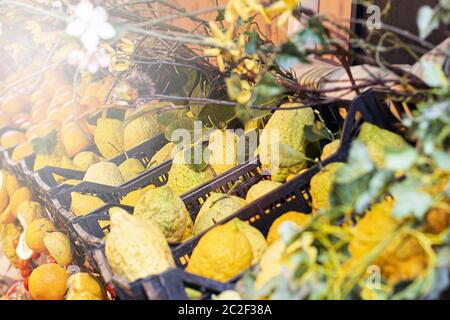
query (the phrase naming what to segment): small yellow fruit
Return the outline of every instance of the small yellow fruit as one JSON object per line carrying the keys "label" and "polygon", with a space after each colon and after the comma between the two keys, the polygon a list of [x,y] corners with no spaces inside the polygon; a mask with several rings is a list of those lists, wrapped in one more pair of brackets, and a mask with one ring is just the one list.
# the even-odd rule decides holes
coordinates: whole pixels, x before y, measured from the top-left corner
{"label": "small yellow fruit", "polygon": [[186,271],[215,280],[223,282],[228,281],[251,266],[253,259],[253,250],[249,241],[243,232],[241,232],[235,220],[233,220],[225,224],[217,226],[212,229],[202,237],[194,249],[187,267]]}
{"label": "small yellow fruit", "polygon": [[18,218],[20,216],[27,225],[34,221],[35,220],[44,218],[44,216],[41,205],[39,203],[28,200],[24,200],[19,206],[17,210],[18,214]]}
{"label": "small yellow fruit", "polygon": [[104,205],[106,205],[104,201],[96,197],[91,195],[87,195],[75,192],[71,192],[71,206],[70,210],[77,216],[82,216],[87,214]]}
{"label": "small yellow fruit", "polygon": [[18,213],[18,208],[23,201],[28,201],[32,199],[32,194],[28,188],[24,187],[23,187],[21,188],[20,188],[16,191],[14,193],[10,200],[10,209],[12,213],[16,218]]}
{"label": "small yellow fruit", "polygon": [[34,300],[64,300],[64,297],[67,290],[67,283],[68,275],[65,269],[54,263],[42,265],[35,269],[31,274],[29,280],[29,291],[31,295]]}
{"label": "small yellow fruit", "polygon": [[104,299],[105,295],[105,291],[103,287],[96,278],[95,278],[88,273],[76,273],[69,278],[68,283],[69,289],[72,293],[81,295],[86,294],[92,295],[98,299]]}
{"label": "small yellow fruit", "polygon": [[35,252],[42,253],[49,253],[44,243],[44,239],[48,232],[56,232],[56,228],[50,220],[43,218],[45,219],[39,219],[32,222],[27,226],[25,235],[26,243],[30,249],[31,249]]}
{"label": "small yellow fruit", "polygon": [[269,245],[280,239],[279,227],[284,221],[289,221],[303,228],[307,227],[311,220],[311,215],[306,214],[292,211],[291,211],[282,215],[275,220],[271,226],[268,233],[267,237],[267,241]]}
{"label": "small yellow fruit", "polygon": [[120,201],[121,204],[130,206],[135,207],[141,198],[147,194],[150,190],[155,189],[155,185],[150,185],[146,187],[145,188],[136,190],[129,193],[123,197]]}
{"label": "small yellow fruit", "polygon": [[44,244],[48,251],[51,257],[55,259],[57,263],[63,266],[68,266],[72,261],[72,252],[70,244],[70,240],[68,238],[64,233],[58,232],[51,232],[46,235],[43,240]]}
{"label": "small yellow fruit", "polygon": [[247,203],[250,203],[261,197],[282,185],[280,182],[278,182],[267,180],[263,180],[256,184],[251,187],[248,192],[246,198]]}

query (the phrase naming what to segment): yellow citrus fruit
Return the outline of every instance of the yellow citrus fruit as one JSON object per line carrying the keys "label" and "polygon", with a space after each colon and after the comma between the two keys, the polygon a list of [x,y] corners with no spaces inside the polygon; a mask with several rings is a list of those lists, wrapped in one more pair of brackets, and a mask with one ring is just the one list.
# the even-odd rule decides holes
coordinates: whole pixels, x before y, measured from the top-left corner
{"label": "yellow citrus fruit", "polygon": [[9,195],[7,186],[9,174],[4,170],[1,170],[0,173],[0,212],[4,210],[8,205],[9,203]]}
{"label": "yellow citrus fruit", "polygon": [[68,156],[72,157],[89,147],[91,143],[88,135],[79,128],[77,124],[73,123],[62,132],[62,140],[66,151]]}
{"label": "yellow citrus fruit", "polygon": [[1,225],[13,223],[16,218],[12,213],[10,209],[10,206],[7,206],[0,214],[0,223]]}
{"label": "yellow citrus fruit", "polygon": [[67,283],[68,275],[65,269],[61,267],[55,263],[51,263],[42,265],[35,269],[31,274],[29,280],[29,291],[31,295],[34,300],[64,300],[64,297],[67,290]]}
{"label": "yellow citrus fruit", "polygon": [[88,292],[74,292],[73,290],[69,289],[66,295],[66,300],[102,300],[102,299]]}
{"label": "yellow citrus fruit", "polygon": [[27,141],[25,134],[19,131],[13,130],[12,130],[5,132],[1,137],[0,142],[1,146],[6,149],[16,146],[22,143]]}
{"label": "yellow citrus fruit", "polygon": [[9,172],[4,171],[6,174],[6,188],[9,196],[12,197],[13,195],[21,186],[17,179],[14,175],[7,173]]}
{"label": "yellow citrus fruit", "polygon": [[225,224],[215,227],[205,234],[200,240],[194,249],[187,267],[186,271],[215,280],[224,282],[229,280],[251,266],[253,259],[253,249],[245,234],[240,230],[235,220],[233,220]]}
{"label": "yellow citrus fruit", "polygon": [[64,233],[58,232],[49,232],[43,239],[45,247],[46,247],[51,257],[55,259],[57,263],[63,266],[68,266],[72,261],[72,252],[69,238]]}
{"label": "yellow citrus fruit", "polygon": [[18,162],[31,155],[34,151],[33,146],[30,142],[26,141],[26,142],[20,144],[15,147],[11,156],[11,160],[17,163]]}
{"label": "yellow citrus fruit", "polygon": [[55,232],[56,228],[50,220],[43,218],[44,219],[39,219],[32,222],[27,226],[25,235],[25,239],[28,246],[31,249],[35,252],[42,253],[49,253],[44,243],[44,239],[49,232]]}
{"label": "yellow citrus fruit", "polygon": [[17,210],[18,214],[18,216],[20,215],[27,225],[31,223],[33,221],[38,219],[42,219],[44,216],[42,208],[40,204],[32,201],[27,200],[22,202],[19,206]]}
{"label": "yellow citrus fruit", "polygon": [[104,299],[105,295],[105,291],[103,287],[97,279],[92,276],[88,273],[76,273],[69,278],[68,283],[69,289],[73,292],[79,294],[88,293],[100,299]]}
{"label": "yellow citrus fruit", "polygon": [[267,241],[269,245],[277,241],[280,237],[279,231],[279,227],[284,221],[289,221],[303,228],[307,227],[311,220],[311,215],[292,211],[291,211],[284,214],[275,220],[271,226],[268,233],[267,237]]}
{"label": "yellow citrus fruit", "polygon": [[27,99],[23,96],[22,96],[14,94],[8,96],[2,101],[1,108],[5,113],[10,114],[16,114],[22,112],[26,110],[28,106],[28,99]]}
{"label": "yellow citrus fruit", "polygon": [[11,211],[17,218],[17,210],[19,206],[23,201],[30,200],[32,199],[32,194],[29,189],[25,187],[22,187],[15,191],[10,200],[10,205]]}

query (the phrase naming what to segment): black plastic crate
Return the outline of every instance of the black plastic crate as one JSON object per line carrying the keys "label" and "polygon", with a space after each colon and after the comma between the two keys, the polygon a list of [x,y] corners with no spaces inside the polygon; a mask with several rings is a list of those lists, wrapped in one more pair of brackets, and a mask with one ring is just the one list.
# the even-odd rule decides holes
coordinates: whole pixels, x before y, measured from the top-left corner
{"label": "black plastic crate", "polygon": [[[28,158],[23,164],[24,168],[23,169],[25,173],[33,177],[37,187],[45,193],[52,192],[52,190],[58,186],[58,184],[55,180],[53,174],[56,174],[64,177],[67,179],[82,179],[85,172],[48,166],[34,172],[33,167],[34,165],[35,155]],[[128,157],[138,159],[146,166],[155,153],[158,151],[168,142],[162,134],[158,136],[148,140],[126,152]],[[109,161],[119,165],[126,160],[126,155],[122,153],[107,161]],[[85,151],[91,151],[99,155],[99,152],[94,144]]]}
{"label": "black plastic crate", "polygon": [[29,185],[29,181],[27,179],[26,175],[23,173],[22,168],[20,164],[21,162],[15,163],[11,158],[14,148],[10,148],[8,149],[4,149],[2,150],[3,158],[3,165],[5,169],[6,169],[17,178],[20,183],[27,186]]}
{"label": "black plastic crate", "polygon": [[[168,279],[165,273],[129,283],[120,277],[113,275],[106,258],[104,251],[104,243],[103,238],[109,227],[100,227],[99,221],[109,221],[109,217],[106,213],[113,205],[109,205],[104,209],[86,216],[91,222],[84,220],[82,224],[72,223],[71,234],[77,234],[77,241],[90,248],[88,254],[95,264],[94,271],[99,273],[105,282],[113,284],[119,299],[133,299],[137,300],[148,299],[187,299],[186,288],[198,290],[202,293],[202,298],[209,298],[212,294],[216,294],[228,289],[232,289],[239,276],[227,283],[223,283],[187,273],[183,270],[188,264],[190,255],[200,239],[209,229],[185,242],[183,244],[171,246],[173,256],[178,268],[173,279]],[[223,224],[235,218],[248,222],[266,236],[273,221],[283,214],[289,211],[300,211],[306,213],[311,213],[309,189],[310,180],[320,170],[318,166],[314,166],[298,177],[284,184],[275,190],[247,205],[231,216],[217,223]],[[324,165],[334,162],[347,160],[348,145],[342,147],[338,153],[324,161]],[[133,208],[121,206],[131,214]],[[86,232],[85,226],[91,229]],[[172,274],[170,270],[167,274]]]}
{"label": "black plastic crate", "polygon": [[[129,190],[129,186],[133,181],[139,188],[144,183],[154,183],[158,185],[158,181],[165,177],[158,176],[156,179],[152,172],[155,171],[157,176],[160,171],[156,170],[148,170],[137,177],[127,182],[123,186],[115,188],[88,182],[82,182],[76,186],[71,186],[63,183],[58,185],[55,180],[53,174],[59,175],[69,179],[73,179],[82,180],[86,172],[47,166],[35,172],[30,171],[34,164],[35,154],[22,161],[22,167],[25,172],[24,175],[28,179],[28,183],[37,197],[54,221],[61,229],[65,230],[68,219],[72,218],[73,214],[63,212],[62,217],[59,213],[59,208],[70,208],[70,192],[75,191],[98,194],[106,202],[111,202],[113,197],[115,199]],[[143,143],[127,152],[128,156],[138,159],[145,165],[150,161],[151,157],[168,142],[162,134]],[[123,154],[121,154],[110,160],[118,165],[125,161],[127,157]],[[95,151],[95,147],[92,147],[88,150]]]}
{"label": "black plastic crate", "polygon": [[[274,220],[288,211],[299,211],[307,213],[311,212],[310,202],[309,185],[311,178],[320,171],[319,166],[314,166],[301,175],[288,182],[243,208],[231,216],[218,223],[222,224],[236,218],[249,222],[266,236]],[[137,299],[154,298],[185,297],[183,276],[173,282],[164,282],[162,275],[136,281],[130,284],[114,277],[109,268],[103,250],[103,242],[98,236],[104,237],[104,230],[99,227],[96,231],[90,229],[89,234],[96,238],[92,243],[89,239],[90,244],[82,240],[85,244],[91,246],[92,256],[100,272],[107,282],[112,282],[121,298],[132,298]],[[380,104],[372,92],[368,92],[357,98],[352,105],[348,113],[343,134],[341,146],[338,152],[323,162],[323,166],[333,162],[342,162],[346,160],[351,143],[356,136],[363,121],[371,122],[383,128],[396,131],[395,119],[390,112],[383,112],[388,108]],[[182,269],[186,266],[193,249],[201,238],[208,230],[202,233],[180,245],[171,247],[177,265]],[[98,225],[98,221],[92,222],[97,219],[108,220],[104,213],[86,216],[76,222],[77,228],[81,228],[84,239],[86,235],[86,226]],[[197,277],[200,282],[210,280]],[[361,116],[360,120],[356,120],[357,112]],[[179,271],[179,274],[185,275],[185,272]],[[201,194],[198,188],[197,195]],[[132,212],[130,207],[127,212]],[[84,225],[79,225],[82,220]],[[145,288],[150,290],[145,293]],[[76,234],[80,230],[74,230]],[[232,286],[232,282],[227,284]],[[166,286],[170,283],[170,287]]]}

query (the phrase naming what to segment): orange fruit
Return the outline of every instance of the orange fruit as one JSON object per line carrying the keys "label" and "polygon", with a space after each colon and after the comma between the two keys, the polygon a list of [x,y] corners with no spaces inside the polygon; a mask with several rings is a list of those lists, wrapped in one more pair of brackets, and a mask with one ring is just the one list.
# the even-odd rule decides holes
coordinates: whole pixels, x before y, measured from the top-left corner
{"label": "orange fruit", "polygon": [[62,138],[63,144],[69,157],[72,157],[84,150],[91,145],[92,137],[89,136],[84,132],[80,129],[76,123],[72,123],[63,129]]}
{"label": "orange fruit", "polygon": [[9,115],[8,115],[0,110],[0,128],[8,126],[11,124],[12,120]]}
{"label": "orange fruit", "polygon": [[13,222],[17,219],[16,218],[12,213],[10,209],[10,206],[7,206],[4,211],[0,213],[0,224],[8,224]]}
{"label": "orange fruit", "polygon": [[24,120],[22,120],[18,122],[17,123],[17,124],[20,129],[27,130],[28,128],[32,126],[32,124],[30,120],[22,119]]}
{"label": "orange fruit", "polygon": [[14,94],[8,96],[2,101],[1,108],[5,113],[10,114],[16,114],[24,111],[28,108],[29,104],[29,103],[28,99],[23,96]]}
{"label": "orange fruit", "polygon": [[10,199],[9,205],[11,211],[13,215],[17,217],[18,212],[17,211],[17,210],[19,206],[23,201],[30,200],[32,199],[32,194],[29,189],[25,187],[21,187],[14,192]]}
{"label": "orange fruit", "polygon": [[11,156],[12,161],[16,162],[16,163],[31,155],[34,151],[33,146],[29,141],[25,141],[27,142],[22,143],[15,147]]}
{"label": "orange fruit", "polygon": [[16,190],[17,190],[22,187],[21,186],[17,179],[14,175],[10,174],[5,171],[6,173],[6,187],[9,197],[12,197]]}
{"label": "orange fruit", "polygon": [[31,295],[34,300],[64,300],[64,297],[67,290],[67,285],[68,275],[67,271],[56,263],[51,263],[47,264],[44,264],[33,270],[29,278],[29,291]]}
{"label": "orange fruit", "polygon": [[47,114],[47,118],[45,119],[52,121],[60,123],[63,123],[61,122],[65,120],[63,119],[61,119],[58,108],[53,108],[49,110]]}
{"label": "orange fruit", "polygon": [[86,107],[87,108],[95,108],[99,107],[101,103],[99,99],[97,97],[91,96],[85,96],[82,98],[78,100],[79,104]]}
{"label": "orange fruit", "polygon": [[46,120],[47,116],[47,111],[44,107],[40,107],[38,108],[33,108],[32,112],[31,113],[31,121],[33,125],[38,124]]}
{"label": "orange fruit", "polygon": [[7,185],[8,175],[10,175],[6,172],[8,171],[2,170],[0,172],[0,212],[4,210],[8,205],[9,201],[9,197]]}
{"label": "orange fruit", "polygon": [[25,234],[25,241],[29,248],[35,252],[49,254],[44,242],[44,239],[48,232],[53,232],[57,231],[55,227],[51,221],[45,218],[41,218],[43,219],[38,219],[33,221],[27,226]]}
{"label": "orange fruit", "polygon": [[33,93],[30,98],[30,102],[33,106],[39,101],[45,101],[49,102],[50,101],[52,96],[51,95],[48,89],[46,91],[46,88],[41,87]]}
{"label": "orange fruit", "polygon": [[89,96],[98,97],[97,95],[101,88],[102,84],[103,83],[97,82],[92,82],[86,86],[84,94],[85,96]]}
{"label": "orange fruit", "polygon": [[26,135],[23,133],[19,131],[13,130],[9,130],[2,135],[0,139],[0,143],[3,148],[7,149],[18,145],[22,143],[27,141]]}
{"label": "orange fruit", "polygon": [[30,121],[31,119],[30,115],[27,113],[20,113],[13,115],[12,120],[15,125],[19,125],[25,121]]}

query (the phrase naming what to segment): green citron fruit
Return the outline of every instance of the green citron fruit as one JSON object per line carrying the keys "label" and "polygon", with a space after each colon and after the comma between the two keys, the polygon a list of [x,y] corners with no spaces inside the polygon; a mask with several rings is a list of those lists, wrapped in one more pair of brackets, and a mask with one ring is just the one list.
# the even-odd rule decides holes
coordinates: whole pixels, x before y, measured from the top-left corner
{"label": "green citron fruit", "polygon": [[165,185],[151,190],[139,200],[134,210],[134,216],[139,219],[146,221],[151,220],[157,224],[169,243],[174,243],[181,242],[192,234],[193,223],[184,203],[181,199],[169,186]]}
{"label": "green citron fruit", "polygon": [[365,121],[362,126],[358,137],[364,144],[367,148],[369,154],[371,158],[378,166],[382,167],[384,163],[384,153],[386,149],[401,149],[406,145],[406,141],[399,135],[384,129],[379,128],[379,127]]}
{"label": "green citron fruit", "polygon": [[174,150],[176,145],[172,142],[169,142],[162,148],[152,157],[150,161],[151,167],[154,167],[167,161],[171,159],[172,159]]}
{"label": "green citron fruit", "polygon": [[225,224],[217,226],[208,231],[199,241],[197,245],[194,249],[190,258],[186,271],[195,274],[215,280],[223,282],[228,281],[251,266],[253,259],[253,249],[245,234],[241,231],[235,219]]}
{"label": "green citron fruit", "polygon": [[75,192],[71,192],[71,205],[70,209],[72,213],[73,213],[77,216],[82,216],[87,214],[104,205],[106,205],[104,201],[96,197],[91,195],[87,195]]}
{"label": "green citron fruit", "polygon": [[124,131],[124,144],[125,150],[129,150],[154,137],[162,133],[162,128],[160,124],[152,117],[141,117],[133,120],[125,126]]}
{"label": "green citron fruit", "polygon": [[324,146],[323,151],[322,149],[321,159],[322,161],[328,158],[332,155],[337,152],[340,146],[340,141],[339,139],[331,142]]}
{"label": "green citron fruit", "polygon": [[317,211],[321,209],[329,209],[329,195],[331,191],[334,181],[336,172],[346,164],[339,162],[335,162],[337,163],[332,163],[326,166],[323,170],[318,173],[312,178],[310,183],[311,189],[310,191],[312,199],[312,206],[314,211]]}
{"label": "green citron fruit", "polygon": [[125,277],[130,282],[152,275],[159,274],[171,268],[176,267],[167,241],[159,227],[153,220],[149,219],[145,221],[137,218],[120,208],[112,208],[115,210],[110,210],[111,224],[111,230],[106,239],[105,248],[105,253],[109,264],[113,272],[117,275]]}
{"label": "green citron fruit", "polygon": [[123,162],[123,163],[119,165],[119,170],[124,180],[124,181],[128,181],[134,178],[145,170],[145,168],[141,162],[137,159],[133,158],[128,158],[128,159]]}
{"label": "green citron fruit", "polygon": [[73,159],[73,163],[78,167],[85,171],[92,165],[101,161],[104,161],[104,158],[98,155],[91,151],[85,151],[78,153]]}
{"label": "green citron fruit", "polygon": [[252,186],[249,190],[246,197],[246,202],[250,203],[261,197],[282,185],[280,182],[273,181],[267,180],[263,180]]}
{"label": "green citron fruit", "polygon": [[117,165],[111,162],[99,162],[89,167],[83,179],[83,181],[112,186],[119,186],[125,182],[125,181]]}
{"label": "green citron fruit", "polygon": [[259,155],[263,168],[269,171],[274,181],[284,182],[289,173],[294,174],[305,168],[307,164],[306,160],[291,167],[287,168],[282,168],[278,165],[284,160],[280,158],[277,146],[285,145],[296,151],[304,154],[306,150],[307,142],[304,136],[304,127],[307,125],[314,125],[314,111],[310,108],[302,108],[304,109],[282,110],[275,111],[263,131],[260,139],[260,143],[256,152]]}
{"label": "green citron fruit", "polygon": [[216,193],[212,193],[202,206],[199,212],[195,221],[193,234],[196,235],[208,229],[225,218],[230,216],[240,209],[246,205],[246,201],[238,197],[229,195]]}
{"label": "green citron fruit", "polygon": [[118,155],[123,152],[124,148],[124,136],[122,126],[122,122],[116,119],[102,118],[97,119],[97,126],[95,130],[94,139],[96,145],[102,156],[107,159],[110,159]]}
{"label": "green citron fruit", "polygon": [[215,130],[211,135],[209,140],[208,149],[210,150],[210,154],[209,163],[212,168],[216,174],[220,174],[233,168],[238,164],[237,153],[237,146],[239,138],[235,133],[230,130]]}
{"label": "green citron fruit", "polygon": [[175,155],[172,166],[169,172],[168,184],[179,196],[195,188],[202,184],[211,180],[215,177],[215,174],[211,167],[208,165],[202,170],[197,171],[188,164],[186,162],[185,155],[185,151],[180,151]]}

